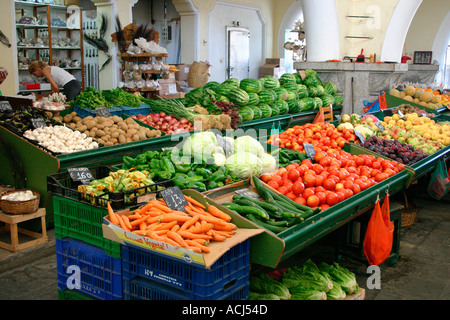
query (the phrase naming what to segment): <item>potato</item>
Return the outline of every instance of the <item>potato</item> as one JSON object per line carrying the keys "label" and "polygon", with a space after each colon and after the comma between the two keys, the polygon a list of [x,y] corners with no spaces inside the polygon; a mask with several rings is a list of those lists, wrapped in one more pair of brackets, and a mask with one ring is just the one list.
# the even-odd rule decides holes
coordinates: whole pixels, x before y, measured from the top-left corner
{"label": "potato", "polygon": [[126,143],[133,142],[132,138],[127,136],[126,139]]}
{"label": "potato", "polygon": [[147,138],[153,138],[157,136],[156,134],[156,130],[148,130],[146,133]]}
{"label": "potato", "polygon": [[99,129],[103,129],[106,127],[101,123],[97,123],[96,127]]}
{"label": "potato", "polygon": [[63,117],[59,116],[56,116],[52,118],[54,119],[54,120],[59,122],[63,122]]}
{"label": "potato", "polygon": [[96,136],[98,137],[102,137],[106,134],[105,133],[104,131],[99,129],[99,130],[96,131]]}
{"label": "potato", "polygon": [[84,132],[88,130],[87,126],[86,125],[82,125],[82,124],[78,126],[75,128],[79,131]]}
{"label": "potato", "polygon": [[82,118],[78,116],[75,116],[71,119],[73,120],[71,121],[78,122],[82,121]]}
{"label": "potato", "polygon": [[130,138],[134,141],[139,141],[139,136],[136,134],[134,135]]}
{"label": "potato", "polygon": [[113,138],[118,138],[120,134],[118,131],[112,131],[111,136]]}
{"label": "potato", "polygon": [[125,135],[119,135],[118,137],[118,141],[120,144],[125,143],[126,143],[126,139]]}
{"label": "potato", "polygon": [[96,130],[91,130],[89,133],[89,137],[94,138],[96,137]]}
{"label": "potato", "polygon": [[73,129],[75,129],[76,128],[76,124],[74,123],[70,123],[68,126]]}
{"label": "potato", "polygon": [[141,127],[138,132],[137,134],[138,134],[140,140],[142,140],[146,139],[146,135],[145,128],[143,127]]}
{"label": "potato", "polygon": [[129,117],[130,118],[125,119],[125,122],[128,124],[132,124],[137,123],[133,120],[135,119],[133,119]]}
{"label": "potato", "polygon": [[127,135],[128,135],[132,136],[137,134],[138,131],[137,130],[133,128],[134,129],[130,129],[127,131]]}
{"label": "potato", "polygon": [[101,138],[105,141],[109,141],[110,137],[111,138],[110,134],[106,134]]}
{"label": "potato", "polygon": [[75,116],[79,115],[74,111],[73,110],[70,114],[70,115]]}
{"label": "potato", "polygon": [[90,130],[95,127],[96,127],[97,124],[96,121],[91,119],[92,120],[89,120],[84,123],[87,127]]}
{"label": "potato", "polygon": [[118,129],[117,131],[120,135],[124,135],[125,137],[126,133],[123,129],[122,131],[122,129]]}
{"label": "potato", "polygon": [[119,124],[119,128],[126,132],[128,131],[128,125],[124,122],[123,122]]}
{"label": "potato", "polygon": [[109,141],[104,144],[106,146],[111,146],[115,145],[111,142]]}
{"label": "potato", "polygon": [[118,143],[118,139],[114,138],[111,138],[107,141],[113,143],[114,145]]}
{"label": "potato", "polygon": [[115,115],[112,117],[111,118],[114,123],[118,123],[118,122],[123,120],[122,118],[116,115]]}
{"label": "potato", "polygon": [[63,121],[67,123],[71,122],[73,118],[73,115],[72,114],[68,114],[64,116]]}
{"label": "potato", "polygon": [[105,118],[100,116],[96,116],[97,123],[103,123],[105,120]]}

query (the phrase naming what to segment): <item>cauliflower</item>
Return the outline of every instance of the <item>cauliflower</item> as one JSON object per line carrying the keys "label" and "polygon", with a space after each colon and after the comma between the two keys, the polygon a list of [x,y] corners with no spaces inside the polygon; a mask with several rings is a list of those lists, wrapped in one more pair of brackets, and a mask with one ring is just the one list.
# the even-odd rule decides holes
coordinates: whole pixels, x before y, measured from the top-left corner
{"label": "cauliflower", "polygon": [[337,127],[338,131],[343,131],[345,129],[349,129],[353,130],[354,128],[354,127],[351,123],[347,122],[343,123],[340,123]]}
{"label": "cauliflower", "polygon": [[343,114],[341,118],[341,122],[344,123],[349,123],[350,121],[350,115],[346,114]]}
{"label": "cauliflower", "polygon": [[350,115],[350,124],[351,122],[354,126],[361,123],[361,116],[355,113],[354,113]]}
{"label": "cauliflower", "polygon": [[354,130],[359,132],[359,133],[363,135],[364,139],[366,139],[375,135],[375,132],[367,126],[365,125],[358,125],[354,127]]}

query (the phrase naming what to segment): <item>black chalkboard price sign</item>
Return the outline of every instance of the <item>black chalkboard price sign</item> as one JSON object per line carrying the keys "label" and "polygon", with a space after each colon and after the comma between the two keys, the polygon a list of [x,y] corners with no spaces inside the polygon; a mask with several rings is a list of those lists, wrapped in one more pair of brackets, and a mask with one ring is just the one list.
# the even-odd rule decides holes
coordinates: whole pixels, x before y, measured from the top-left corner
{"label": "black chalkboard price sign", "polygon": [[33,126],[35,129],[43,127],[46,127],[47,125],[44,119],[42,118],[31,118],[31,122]]}
{"label": "black chalkboard price sign", "polygon": [[84,167],[79,167],[75,168],[68,168],[67,170],[73,182],[74,181],[79,181],[83,183],[83,184],[87,184],[88,183],[94,179],[94,177],[88,168]]}
{"label": "black chalkboard price sign", "polygon": [[111,115],[110,110],[109,112],[108,108],[104,107],[100,107],[95,109],[97,111],[97,115],[103,117],[110,117]]}
{"label": "black chalkboard price sign", "polygon": [[173,186],[175,187],[169,187],[160,191],[160,194],[166,203],[166,204],[170,209],[175,210],[186,212],[184,208],[188,203],[184,195],[181,190],[178,186]]}
{"label": "black chalkboard price sign", "polygon": [[362,144],[364,144],[365,140],[363,135],[359,132],[355,130],[354,131],[355,135],[357,136],[361,143]]}
{"label": "black chalkboard price sign", "polygon": [[313,145],[309,143],[303,143],[303,146],[305,150],[306,156],[309,158],[313,158],[315,155],[315,150]]}
{"label": "black chalkboard price sign", "polygon": [[0,101],[0,112],[11,111],[13,111],[11,104],[10,105],[9,101]]}

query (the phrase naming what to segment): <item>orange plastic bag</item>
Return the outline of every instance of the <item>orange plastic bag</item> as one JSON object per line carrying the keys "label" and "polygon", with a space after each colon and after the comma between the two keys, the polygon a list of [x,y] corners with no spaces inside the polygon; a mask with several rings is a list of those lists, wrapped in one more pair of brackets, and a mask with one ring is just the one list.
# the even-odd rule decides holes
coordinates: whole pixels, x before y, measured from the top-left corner
{"label": "orange plastic bag", "polygon": [[377,200],[367,227],[363,247],[363,251],[370,265],[379,265],[386,260],[390,254],[392,249],[393,239],[394,225],[390,219],[390,214],[389,197],[387,194],[381,207],[380,206],[379,200]]}
{"label": "orange plastic bag", "polygon": [[325,117],[323,108],[321,107],[319,107],[319,111],[316,115],[313,121],[313,123],[323,123],[325,121]]}

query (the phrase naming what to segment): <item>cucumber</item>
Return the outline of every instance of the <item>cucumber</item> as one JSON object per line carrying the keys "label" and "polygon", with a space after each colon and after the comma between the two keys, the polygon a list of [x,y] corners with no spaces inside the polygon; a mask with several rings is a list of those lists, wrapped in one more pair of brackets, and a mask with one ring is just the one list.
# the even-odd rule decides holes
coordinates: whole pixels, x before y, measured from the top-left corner
{"label": "cucumber", "polygon": [[253,206],[240,205],[235,203],[225,203],[221,205],[225,205],[228,209],[238,212],[240,214],[245,216],[249,214],[253,214],[257,216],[262,219],[267,220],[269,219],[269,215],[263,210],[258,209],[257,207]]}
{"label": "cucumber", "polygon": [[282,227],[287,227],[288,225],[288,221],[286,220],[274,220],[270,219],[265,223],[272,225]]}
{"label": "cucumber", "polygon": [[275,206],[269,203],[262,201],[254,199],[248,198],[248,197],[235,195],[234,197],[233,195],[233,199],[237,196],[240,198],[238,199],[245,199],[251,201],[261,207],[267,211],[271,211],[274,212],[278,211],[278,208]]}
{"label": "cucumber", "polygon": [[291,227],[300,223],[305,220],[304,219],[301,215],[300,215],[298,215],[293,218],[289,220],[287,226],[290,227]]}
{"label": "cucumber", "polygon": [[278,233],[283,231],[287,228],[285,227],[275,226],[270,224],[266,222],[264,222],[258,219],[253,215],[252,214],[248,214],[247,217],[248,219],[256,224],[261,227],[265,229],[274,233]]}

